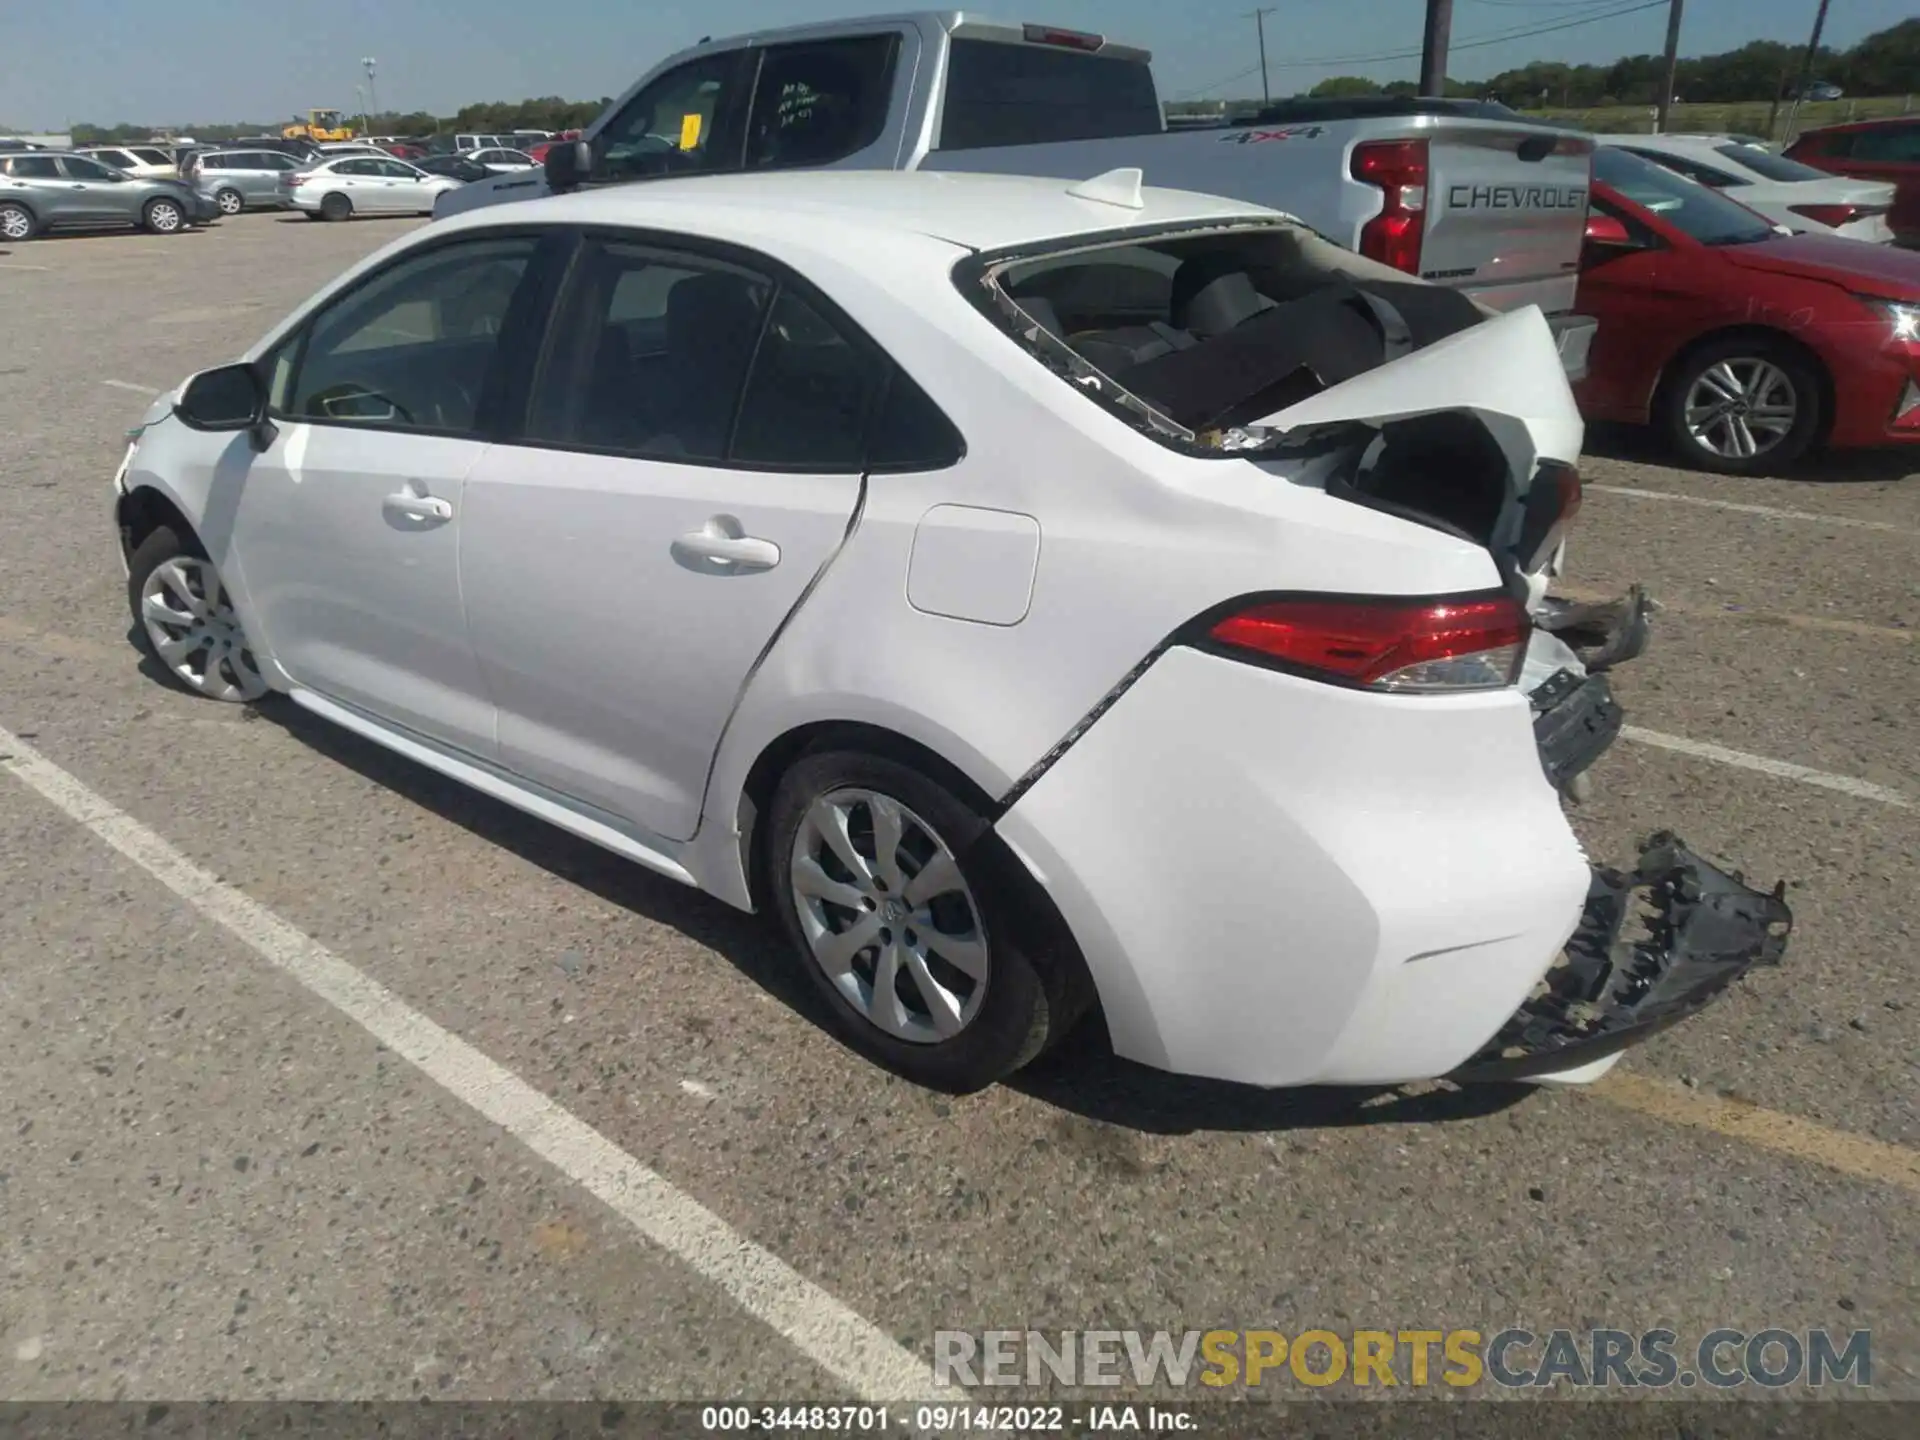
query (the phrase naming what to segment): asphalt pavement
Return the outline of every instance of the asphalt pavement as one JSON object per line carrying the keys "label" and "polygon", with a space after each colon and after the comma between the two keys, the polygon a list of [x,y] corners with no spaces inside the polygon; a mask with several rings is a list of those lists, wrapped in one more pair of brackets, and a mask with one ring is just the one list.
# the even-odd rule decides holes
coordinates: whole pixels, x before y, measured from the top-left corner
{"label": "asphalt pavement", "polygon": [[0,1105],[0,1398],[842,1399],[909,1392],[941,1329],[1613,1329],[1872,1330],[1873,1395],[1920,1400],[1920,1009],[1913,960],[1920,875],[1920,456],[1823,457],[1789,480],[1732,481],[1674,470],[1632,432],[1593,435],[1567,585],[1594,596],[1639,581],[1663,604],[1651,650],[1617,678],[1633,731],[1601,763],[1575,825],[1594,858],[1625,862],[1655,829],[1789,887],[1798,927],[1785,967],[1754,974],[1712,1011],[1645,1045],[1596,1088],[1266,1093],[1167,1077],[1114,1060],[1091,1030],[1011,1083],[967,1099],[928,1094],[876,1071],[830,1039],[781,945],[764,926],[279,704],[248,712],[192,700],[157,683],[132,645],[109,505],[125,428],[186,373],[234,357],[296,301],[415,222],[316,224],[268,213],[188,235],[57,238],[0,251]]}

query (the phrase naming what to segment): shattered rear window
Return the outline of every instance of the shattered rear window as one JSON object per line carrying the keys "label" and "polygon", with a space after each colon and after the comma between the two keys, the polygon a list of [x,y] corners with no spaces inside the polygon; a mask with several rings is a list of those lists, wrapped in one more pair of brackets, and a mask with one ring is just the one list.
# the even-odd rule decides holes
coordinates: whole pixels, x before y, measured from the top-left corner
{"label": "shattered rear window", "polygon": [[1242,454],[1300,442],[1262,424],[1274,413],[1482,318],[1472,302],[1454,292],[1406,278],[1381,279],[1296,222],[1279,220],[1201,225],[1128,233],[973,260],[956,274],[964,292],[1042,364],[1088,396],[1171,448],[1207,455]]}

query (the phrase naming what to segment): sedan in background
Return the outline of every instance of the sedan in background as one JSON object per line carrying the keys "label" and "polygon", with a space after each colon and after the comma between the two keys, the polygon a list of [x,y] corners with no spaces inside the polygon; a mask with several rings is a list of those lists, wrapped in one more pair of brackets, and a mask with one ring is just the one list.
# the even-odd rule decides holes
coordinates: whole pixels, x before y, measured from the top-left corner
{"label": "sedan in background", "polygon": [[1894,184],[1898,188],[1889,219],[1897,244],[1920,250],[1920,115],[1833,125],[1803,132],[1785,152],[1789,158],[1832,173]]}
{"label": "sedan in background", "polygon": [[454,155],[430,155],[412,162],[429,174],[455,179],[465,183],[488,179],[494,173],[484,166],[464,156]]}
{"label": "sedan in background", "polygon": [[1577,305],[1600,321],[1586,376],[1575,389],[1588,418],[1657,426],[1684,463],[1723,473],[1746,474],[1781,469],[1817,445],[1864,447],[1920,442],[1920,255],[1822,234],[1782,236],[1768,220],[1714,191],[1615,146],[1595,150],[1593,194]]}
{"label": "sedan in background", "polygon": [[516,149],[501,147],[478,149],[468,152],[462,157],[485,168],[489,174],[512,174],[538,169],[541,163],[526,152]]}
{"label": "sedan in background", "polygon": [[[1119,1055],[1158,1067],[1265,1086],[1527,1076],[1585,1081],[1785,948],[1788,908],[1659,836],[1631,872],[1591,869],[1563,811],[1546,740],[1571,702],[1602,750],[1620,714],[1545,587],[1578,507],[1582,428],[1550,328],[1536,307],[1489,318],[1469,299],[1347,252],[1282,215],[1234,200],[1144,188],[1135,169],[1084,184],[1026,177],[842,171],[668,180],[479,210],[400,239],[299,307],[237,362],[199,373],[150,410],[115,479],[129,607],[161,675],[203,697],[242,702],[268,693],[679,882],[777,920],[791,966],[850,1045],[925,1085],[972,1090],[1017,1070],[1096,1007]],[[1631,658],[1595,624],[1595,664]]]}
{"label": "sedan in background", "polygon": [[74,153],[82,154],[139,179],[178,179],[180,174],[175,156],[165,149],[149,146],[133,146],[117,147],[90,145],[75,147]]}
{"label": "sedan in background", "polygon": [[138,179],[85,155],[44,151],[0,154],[0,240],[19,243],[51,229],[133,227],[159,234],[173,234],[218,218],[214,201],[177,179]]}
{"label": "sedan in background", "polygon": [[1721,190],[1747,207],[1798,234],[1826,230],[1851,238],[1876,243],[1889,243],[1894,236],[1886,218],[1893,204],[1894,186],[1880,182],[1836,176],[1721,135],[1608,136],[1597,137],[1599,146],[1614,146],[1663,166],[1707,187]]}
{"label": "sedan in background", "polygon": [[452,177],[432,174],[410,163],[382,155],[351,155],[344,158],[331,158],[281,177],[288,205],[311,217],[343,222],[356,214],[431,214],[435,199],[445,191],[458,188],[462,182]]}

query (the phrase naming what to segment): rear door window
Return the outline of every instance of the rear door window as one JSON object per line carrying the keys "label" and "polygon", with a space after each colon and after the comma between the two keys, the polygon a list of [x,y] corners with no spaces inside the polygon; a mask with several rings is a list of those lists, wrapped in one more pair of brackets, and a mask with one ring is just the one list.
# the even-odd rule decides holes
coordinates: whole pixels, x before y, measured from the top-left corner
{"label": "rear door window", "polygon": [[771,47],[764,52],[751,103],[745,163],[747,169],[785,168],[831,164],[872,145],[885,130],[900,36],[890,33]]}
{"label": "rear door window", "polygon": [[1063,47],[958,37],[950,42],[948,75],[938,149],[959,150],[1157,133],[1163,128],[1160,108],[1149,65],[1145,60],[1107,57]]}
{"label": "rear door window", "polygon": [[784,288],[774,302],[741,403],[730,458],[744,465],[764,465],[818,472],[861,470],[869,421],[886,376],[880,358],[841,333],[802,297]]}

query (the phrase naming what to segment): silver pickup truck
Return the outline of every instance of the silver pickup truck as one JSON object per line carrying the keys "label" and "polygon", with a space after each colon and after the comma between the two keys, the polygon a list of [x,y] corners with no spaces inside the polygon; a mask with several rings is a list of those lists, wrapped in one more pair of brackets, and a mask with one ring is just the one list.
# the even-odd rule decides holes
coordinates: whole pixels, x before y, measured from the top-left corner
{"label": "silver pickup truck", "polygon": [[989,20],[969,12],[940,11],[835,21],[705,41],[666,60],[611,105],[576,145],[553,146],[544,172],[480,181],[441,197],[435,216],[560,189],[670,176],[822,166],[1011,173],[1082,179],[1123,167],[1139,168],[1147,183],[1231,196],[1284,211],[1347,248],[1466,294],[1496,312],[1537,304],[1557,334],[1563,364],[1574,379],[1583,373],[1595,322],[1572,314],[1585,226],[1592,144],[1588,137],[1520,122],[1428,113],[1168,131],[1146,51],[1080,31]]}

